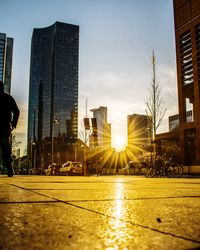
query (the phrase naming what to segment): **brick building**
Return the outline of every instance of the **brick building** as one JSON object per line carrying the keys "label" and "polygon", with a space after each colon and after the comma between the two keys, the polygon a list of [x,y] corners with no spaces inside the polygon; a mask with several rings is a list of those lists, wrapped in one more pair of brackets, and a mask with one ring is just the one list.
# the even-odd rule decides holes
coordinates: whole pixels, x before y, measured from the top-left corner
{"label": "brick building", "polygon": [[[200,0],[174,0],[174,10],[175,30],[176,44],[177,66],[178,91],[179,113],[179,138],[180,142],[181,156],[183,163],[188,165],[195,164],[200,164]],[[187,112],[192,111],[192,116],[188,120]]]}

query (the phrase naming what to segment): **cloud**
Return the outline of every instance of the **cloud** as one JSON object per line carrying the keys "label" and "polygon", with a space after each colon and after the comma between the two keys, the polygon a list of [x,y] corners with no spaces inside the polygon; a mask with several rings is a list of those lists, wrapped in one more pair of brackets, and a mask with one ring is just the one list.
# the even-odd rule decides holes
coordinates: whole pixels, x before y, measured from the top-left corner
{"label": "cloud", "polygon": [[[126,128],[127,116],[134,113],[141,114],[145,114],[146,105],[145,100],[148,95],[151,82],[151,68],[147,64],[149,74],[143,74],[143,70],[137,71],[128,71],[124,73],[116,72],[93,72],[87,75],[83,75],[80,84],[80,108],[79,118],[84,117],[85,115],[86,107],[85,103],[87,99],[88,112],[92,108],[96,108],[100,106],[106,106],[108,109],[108,121],[112,123],[113,134],[117,131],[117,133],[126,133]],[[159,68],[157,77],[161,90],[161,97],[163,98],[165,107],[167,108],[167,112],[159,129],[161,132],[168,131],[168,116],[178,113],[176,77],[176,72],[172,65],[168,65],[162,64]],[[92,113],[90,113],[91,117]]]}
{"label": "cloud", "polygon": [[160,82],[161,87],[162,91],[161,93],[165,102],[167,109],[169,114],[173,115],[177,113],[178,113],[178,102],[177,85],[177,81],[175,68],[167,67],[165,67],[161,69],[162,78]]}
{"label": "cloud", "polygon": [[[118,135],[122,135],[125,139],[127,137],[126,133],[127,129],[126,130],[127,115],[134,113],[139,113],[144,114],[144,91],[139,89],[139,85],[141,85],[141,82],[146,82],[143,76],[137,78],[134,76],[134,72],[121,73],[111,71],[113,72],[104,72],[100,73],[94,72],[83,77],[80,84],[80,111],[79,115],[80,121],[84,117],[86,112],[84,110],[86,98],[88,101],[88,111],[92,108],[96,108],[100,106],[106,106],[108,109],[108,122],[110,122],[112,127],[112,138]],[[91,117],[92,113],[87,112]]]}
{"label": "cloud", "polygon": [[[93,72],[83,75],[82,75],[79,86],[79,124],[82,123],[86,113],[86,99],[87,101],[87,112],[90,117],[92,116],[90,109],[99,107],[100,106],[106,106],[108,109],[108,120],[112,125],[112,135],[123,135],[126,139],[127,127],[127,116],[134,113],[141,114],[145,114],[145,98],[147,97],[151,81],[151,69],[147,64],[149,74],[145,74],[141,71],[136,70],[123,72],[105,71],[107,72]],[[158,72],[158,78],[161,89],[161,96],[163,97],[167,110],[165,117],[159,129],[160,132],[168,131],[168,116],[178,113],[177,91],[176,80],[176,74],[175,69],[171,66],[162,64],[164,65],[159,65]],[[22,142],[22,147],[26,148],[27,126],[27,120],[28,108],[26,102],[18,103],[20,111],[20,119],[17,128],[14,132],[18,140]]]}

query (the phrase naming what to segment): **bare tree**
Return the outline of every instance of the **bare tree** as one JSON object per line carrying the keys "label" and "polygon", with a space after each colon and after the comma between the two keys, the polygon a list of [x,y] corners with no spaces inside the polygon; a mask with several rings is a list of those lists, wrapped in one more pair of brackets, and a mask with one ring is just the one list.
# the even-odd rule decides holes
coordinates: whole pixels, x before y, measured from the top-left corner
{"label": "bare tree", "polygon": [[146,113],[149,118],[151,128],[151,139],[154,141],[156,137],[156,134],[157,130],[161,123],[165,115],[166,111],[166,110],[163,99],[161,96],[161,89],[159,83],[157,79],[156,70],[157,72],[157,66],[156,57],[154,51],[152,53],[152,59],[151,63],[152,71],[152,77],[151,86],[149,92],[149,94],[147,98],[146,103],[147,108],[146,109]]}
{"label": "bare tree", "polygon": [[14,155],[18,158],[20,157],[20,147],[21,141],[19,141],[17,140],[15,135],[11,134],[11,139],[12,151]]}

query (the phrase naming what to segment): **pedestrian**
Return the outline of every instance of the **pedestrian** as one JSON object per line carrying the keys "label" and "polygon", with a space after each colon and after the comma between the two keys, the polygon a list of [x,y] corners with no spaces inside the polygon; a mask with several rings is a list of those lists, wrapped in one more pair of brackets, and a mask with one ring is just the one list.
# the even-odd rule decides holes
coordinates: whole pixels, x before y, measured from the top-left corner
{"label": "pedestrian", "polygon": [[5,93],[4,90],[4,84],[0,79],[0,148],[2,152],[2,158],[3,164],[7,169],[7,173],[8,177],[12,177],[14,173],[13,172],[12,161],[11,152],[12,152],[11,148],[10,139],[11,131],[15,128],[16,128],[19,116],[19,112],[20,113],[15,101],[11,95]]}

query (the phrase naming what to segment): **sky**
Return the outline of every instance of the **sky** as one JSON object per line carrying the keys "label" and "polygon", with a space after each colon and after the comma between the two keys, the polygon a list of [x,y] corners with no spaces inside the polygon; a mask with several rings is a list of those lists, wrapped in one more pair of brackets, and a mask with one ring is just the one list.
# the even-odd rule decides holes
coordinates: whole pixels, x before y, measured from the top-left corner
{"label": "sky", "polygon": [[86,113],[86,99],[87,101],[87,115],[92,117],[90,109],[105,105],[108,109],[108,122],[112,124],[112,141],[119,136],[127,140],[127,115],[134,114],[145,114],[146,105],[145,103],[149,92],[152,76],[150,61],[153,49],[157,59],[157,78],[161,88],[161,92],[167,111],[158,132],[168,132],[168,116],[178,114],[178,105],[176,75],[176,65],[175,42],[173,11],[173,0],[56,0],[0,0],[1,15],[0,20],[0,32],[14,38],[13,64],[12,75],[12,95],[15,99],[21,111],[19,123],[15,132],[17,140],[21,141],[23,146],[26,144],[27,132],[28,99],[29,87],[30,57],[32,29],[47,27],[58,21],[73,24],[80,26],[79,63],[79,130],[81,134],[83,119]]}

